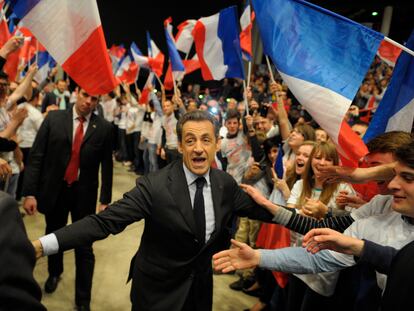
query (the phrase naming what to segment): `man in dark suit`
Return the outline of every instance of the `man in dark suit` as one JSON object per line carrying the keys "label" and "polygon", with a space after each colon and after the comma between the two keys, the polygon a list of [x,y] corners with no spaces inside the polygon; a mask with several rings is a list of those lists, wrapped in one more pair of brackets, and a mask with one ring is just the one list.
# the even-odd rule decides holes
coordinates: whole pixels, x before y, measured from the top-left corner
{"label": "man in dark suit", "polygon": [[210,167],[218,147],[218,129],[214,116],[204,111],[193,111],[184,115],[177,124],[179,150],[183,155],[183,159],[174,162],[160,170],[138,179],[136,187],[125,194],[124,198],[112,204],[104,211],[96,215],[91,215],[71,225],[33,242],[38,256],[52,252],[55,247],[61,251],[80,246],[122,231],[133,222],[145,219],[145,228],[138,251],[132,260],[129,278],[132,278],[131,298],[133,310],[171,310],[188,310],[197,311],[211,310],[213,285],[211,261],[212,254],[228,245],[231,227],[234,215],[247,216],[269,221],[273,216],[255,204],[238,186],[234,179],[226,173]]}
{"label": "man in dark suit", "polygon": [[71,107],[70,102],[70,96],[67,95],[67,85],[66,81],[62,79],[63,80],[58,80],[56,84],[56,88],[53,91],[46,93],[42,101],[41,110],[42,113],[46,112],[48,107],[52,105],[56,105],[60,110],[67,110]]}
{"label": "man in dark suit", "polygon": [[[112,127],[108,122],[91,112],[97,98],[81,90],[72,109],[50,112],[43,122],[31,150],[23,184],[24,208],[29,215],[33,214],[38,210],[46,216],[46,233],[52,232],[66,225],[69,211],[74,222],[88,215],[95,213],[98,187],[98,177],[99,167],[102,166],[101,175],[100,210],[104,209],[111,201],[112,185]],[[89,309],[94,263],[94,257],[91,243],[86,243],[75,249],[76,269],[76,302],[77,306]],[[56,289],[60,276],[63,271],[63,252],[48,257],[48,266],[49,276],[45,285],[45,291],[51,293]]]}
{"label": "man in dark suit", "polygon": [[0,260],[0,297],[0,310],[30,310],[43,311],[47,309],[40,303],[41,297],[41,291],[37,283],[33,277],[33,271],[36,259],[31,243],[27,237],[24,225],[15,200],[10,196],[4,192],[0,191],[0,247],[1,251]]}

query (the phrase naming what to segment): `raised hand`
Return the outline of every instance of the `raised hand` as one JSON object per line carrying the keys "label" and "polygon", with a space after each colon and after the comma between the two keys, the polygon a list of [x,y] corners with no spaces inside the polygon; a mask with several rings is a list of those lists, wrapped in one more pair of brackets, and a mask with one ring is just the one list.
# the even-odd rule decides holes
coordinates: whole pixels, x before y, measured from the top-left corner
{"label": "raised hand", "polygon": [[241,269],[246,269],[256,267],[260,262],[260,252],[251,248],[251,247],[244,243],[232,239],[231,241],[233,248],[214,254],[213,259],[214,269],[226,273],[236,270]]}
{"label": "raised hand", "polygon": [[327,228],[319,228],[317,229],[313,229],[306,234],[303,239],[303,246],[310,252],[314,254],[324,249],[328,249],[342,253],[357,256],[361,256],[364,245],[364,241],[343,234],[331,229]]}

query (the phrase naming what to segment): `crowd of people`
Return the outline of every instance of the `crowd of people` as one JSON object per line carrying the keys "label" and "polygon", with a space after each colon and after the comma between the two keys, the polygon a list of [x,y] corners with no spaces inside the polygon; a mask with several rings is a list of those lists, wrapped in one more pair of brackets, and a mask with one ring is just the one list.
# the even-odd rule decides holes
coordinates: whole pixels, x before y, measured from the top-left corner
{"label": "crowd of people", "polygon": [[[213,254],[215,268],[224,272],[236,271],[239,278],[230,288],[259,298],[249,310],[379,310],[383,289],[387,294],[382,307],[388,310],[392,283],[388,285],[386,276],[392,269],[391,261],[397,251],[414,240],[414,208],[410,186],[414,173],[412,134],[396,131],[379,135],[367,143],[369,154],[360,161],[361,170],[342,169],[339,152],[327,134],[303,108],[279,77],[273,82],[267,70],[260,66],[252,73],[249,86],[244,91],[238,79],[224,79],[220,88],[199,90],[199,86],[190,83],[168,95],[162,85],[154,85],[141,92],[136,86],[122,84],[107,95],[93,96],[63,80],[55,80],[56,70],[52,70],[45,81],[35,81],[36,65],[32,63],[22,81],[12,83],[4,72],[0,71],[0,173],[3,190],[22,204],[26,213],[31,215],[39,211],[45,215],[47,235],[34,242],[36,256],[48,255],[48,277],[44,290],[49,293],[56,291],[63,269],[63,251],[75,247],[76,265],[76,305],[78,310],[89,310],[94,266],[93,241],[121,232],[128,224],[143,219],[147,220],[140,248],[131,265],[130,277],[133,281],[131,296],[133,310],[210,310],[212,297],[211,260]],[[389,83],[393,68],[376,58],[346,116],[348,124],[362,138]],[[130,173],[138,176],[137,185],[120,200],[111,205],[112,173],[113,160],[120,162]],[[37,302],[25,300],[24,295],[1,296],[9,309],[42,310],[39,290],[33,277],[29,275],[27,289]],[[19,44],[19,38],[11,38],[0,50],[0,67]],[[380,245],[390,247],[378,257],[388,259],[386,268],[377,261]],[[100,205],[96,216],[99,169],[101,173]],[[69,212],[75,224],[66,227]],[[34,265],[33,254],[29,253],[29,267]],[[23,235],[21,218],[18,222],[19,235]],[[400,293],[400,302],[409,299]],[[18,209],[11,199],[11,208]],[[177,203],[178,209],[170,210]]]}

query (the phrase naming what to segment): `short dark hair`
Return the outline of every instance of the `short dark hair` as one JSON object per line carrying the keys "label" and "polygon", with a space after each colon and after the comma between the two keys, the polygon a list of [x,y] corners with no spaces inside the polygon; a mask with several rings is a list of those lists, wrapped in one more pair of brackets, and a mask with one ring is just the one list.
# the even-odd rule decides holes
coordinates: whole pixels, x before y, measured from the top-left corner
{"label": "short dark hair", "polygon": [[235,109],[231,109],[227,111],[225,120],[227,121],[228,120],[236,118],[239,122],[240,118],[240,113]]}
{"label": "short dark hair", "polygon": [[218,139],[219,135],[219,129],[220,129],[217,121],[215,117],[207,111],[195,110],[194,111],[188,112],[183,115],[179,120],[177,123],[176,127],[176,131],[178,140],[179,141],[181,142],[182,138],[182,133],[183,127],[186,122],[193,121],[199,122],[204,121],[208,121],[213,124],[216,139]]}
{"label": "short dark hair", "polygon": [[396,153],[395,151],[395,156],[398,161],[412,169],[414,169],[414,142],[413,140],[408,144],[404,145],[397,149]]}
{"label": "short dark hair", "polygon": [[392,132],[387,132],[379,135],[374,138],[367,143],[367,147],[370,153],[377,153],[375,152],[384,153],[391,153],[396,154],[397,150],[406,145],[411,144],[412,140],[412,135],[409,133],[401,131],[390,131]]}

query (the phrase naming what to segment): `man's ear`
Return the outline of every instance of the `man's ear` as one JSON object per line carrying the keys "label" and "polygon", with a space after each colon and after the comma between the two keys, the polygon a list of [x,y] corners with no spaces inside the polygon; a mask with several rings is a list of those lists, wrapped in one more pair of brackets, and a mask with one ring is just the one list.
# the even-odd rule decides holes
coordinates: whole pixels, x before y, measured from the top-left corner
{"label": "man's ear", "polygon": [[216,138],[216,152],[220,151],[221,149],[221,144],[222,140],[221,137],[217,137],[219,138]]}
{"label": "man's ear", "polygon": [[180,154],[184,153],[183,152],[182,146],[180,141],[178,144],[178,145],[177,149]]}

